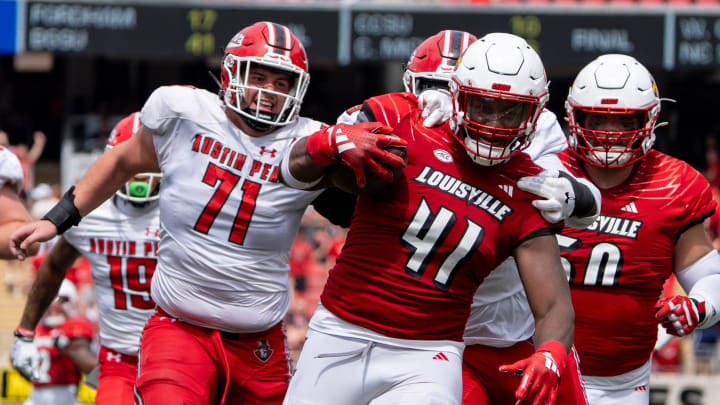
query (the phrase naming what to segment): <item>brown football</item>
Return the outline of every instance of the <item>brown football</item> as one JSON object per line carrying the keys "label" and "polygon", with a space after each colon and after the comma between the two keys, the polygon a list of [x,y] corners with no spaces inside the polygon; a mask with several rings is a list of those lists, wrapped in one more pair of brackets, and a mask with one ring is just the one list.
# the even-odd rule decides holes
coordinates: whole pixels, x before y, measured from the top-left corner
{"label": "brown football", "polygon": [[[359,194],[376,194],[385,190],[393,184],[384,181],[377,175],[366,168],[365,170],[366,180],[366,184],[365,188],[361,189],[357,186],[355,175],[353,171],[348,167],[338,163],[329,168],[328,176],[333,185],[348,193]],[[402,158],[407,164],[407,148],[403,147],[386,147],[384,149]],[[393,172],[394,180],[402,173],[404,169],[388,168]]]}

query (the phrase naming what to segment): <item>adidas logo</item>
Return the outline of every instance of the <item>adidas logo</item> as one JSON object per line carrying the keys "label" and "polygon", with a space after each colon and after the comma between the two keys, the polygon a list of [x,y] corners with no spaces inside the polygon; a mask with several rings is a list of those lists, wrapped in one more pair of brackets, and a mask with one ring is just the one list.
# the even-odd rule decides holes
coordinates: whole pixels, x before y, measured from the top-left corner
{"label": "adidas logo", "polygon": [[631,202],[625,206],[621,208],[621,212],[622,211],[633,213],[638,213],[638,211],[636,206],[634,202]]}
{"label": "adidas logo", "polygon": [[513,186],[511,185],[499,185],[500,190],[501,189],[507,194],[511,197],[513,196]]}
{"label": "adidas logo", "polygon": [[450,361],[449,360],[445,354],[441,352],[440,352],[434,356],[433,355],[433,359],[448,361]]}

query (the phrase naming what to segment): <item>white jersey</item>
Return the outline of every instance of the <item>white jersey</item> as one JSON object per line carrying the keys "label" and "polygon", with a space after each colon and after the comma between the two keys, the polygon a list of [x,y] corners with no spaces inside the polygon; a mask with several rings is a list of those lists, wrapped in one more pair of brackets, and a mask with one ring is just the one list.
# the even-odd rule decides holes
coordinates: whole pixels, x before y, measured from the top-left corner
{"label": "white jersey", "polygon": [[320,122],[301,117],[263,137],[251,137],[244,133],[227,118],[224,105],[217,95],[204,90],[178,86],[158,88],[150,97],[140,113],[143,125],[154,132],[154,146],[163,177],[160,199],[161,230],[158,267],[152,285],[152,295],[158,306],[173,316],[192,324],[234,332],[250,333],[266,330],[283,318],[290,303],[288,269],[289,251],[306,208],[322,191],[303,191],[287,187],[279,181],[279,165],[284,152],[295,138],[309,135],[322,127]]}
{"label": "white jersey", "polygon": [[[159,211],[156,203],[143,209],[135,208],[114,196],[85,217],[77,227],[72,227],[61,236],[90,261],[99,311],[101,345],[114,351],[130,355],[137,355],[141,333],[147,321],[154,311],[155,305],[150,296],[150,282],[157,263],[157,247],[159,239]],[[124,210],[117,207],[114,200],[123,205]]]}
{"label": "white jersey", "polygon": [[[510,257],[488,275],[475,293],[464,336],[465,344],[480,344],[495,347],[507,347],[530,338],[534,333],[534,319],[514,259]],[[565,136],[557,121],[555,114],[548,110],[544,110],[538,118],[537,131],[531,144],[525,151],[537,164],[547,170],[561,170],[567,172],[557,156],[567,145]],[[600,199],[599,190],[595,201]]]}
{"label": "white jersey", "polygon": [[23,171],[19,161],[15,154],[14,154],[7,148],[0,146],[0,189],[6,184],[11,185],[18,194],[23,188]]}

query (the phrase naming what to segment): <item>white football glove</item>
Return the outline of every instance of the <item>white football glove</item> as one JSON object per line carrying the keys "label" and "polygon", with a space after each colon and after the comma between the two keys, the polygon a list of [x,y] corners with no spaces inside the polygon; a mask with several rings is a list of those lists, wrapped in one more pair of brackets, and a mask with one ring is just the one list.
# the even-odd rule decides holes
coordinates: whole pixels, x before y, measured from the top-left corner
{"label": "white football glove", "polygon": [[430,128],[444,124],[452,115],[453,111],[452,99],[449,92],[445,90],[435,89],[429,89],[422,92],[418,98],[418,105],[422,110],[422,117],[425,118],[423,126]]}
{"label": "white football glove", "polygon": [[575,207],[575,194],[571,183],[567,178],[561,177],[558,170],[546,170],[535,176],[523,177],[518,181],[517,186],[524,191],[532,193],[547,199],[544,200],[533,200],[532,205],[539,210],[543,218],[552,223],[556,223],[566,219],[571,215]]}
{"label": "white football glove", "polygon": [[40,357],[32,337],[24,336],[16,331],[14,338],[11,354],[11,363],[23,377],[30,381],[35,381],[39,380],[39,369]]}

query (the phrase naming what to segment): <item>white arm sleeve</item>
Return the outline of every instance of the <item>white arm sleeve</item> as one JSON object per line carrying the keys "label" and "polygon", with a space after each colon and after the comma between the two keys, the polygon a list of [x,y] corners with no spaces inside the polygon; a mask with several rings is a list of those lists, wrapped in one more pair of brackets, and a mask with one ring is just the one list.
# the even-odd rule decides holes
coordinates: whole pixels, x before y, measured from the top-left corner
{"label": "white arm sleeve", "polygon": [[690,265],[676,273],[677,280],[690,297],[700,301],[704,301],[706,306],[706,316],[702,323],[698,324],[698,328],[706,328],[714,325],[720,321],[720,255],[717,250],[713,250]]}

